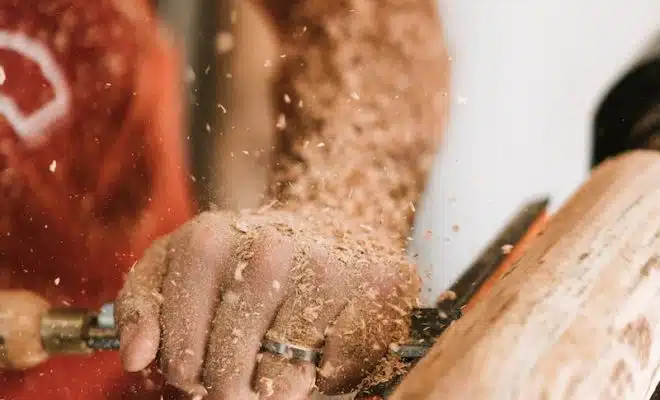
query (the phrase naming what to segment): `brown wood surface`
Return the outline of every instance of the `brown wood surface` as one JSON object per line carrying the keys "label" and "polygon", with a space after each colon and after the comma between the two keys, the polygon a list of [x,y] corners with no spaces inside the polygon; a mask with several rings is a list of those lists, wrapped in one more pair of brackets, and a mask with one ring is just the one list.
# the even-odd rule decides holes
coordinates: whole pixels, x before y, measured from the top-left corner
{"label": "brown wood surface", "polygon": [[660,152],[636,151],[605,162],[593,174],[589,181],[553,216],[545,230],[536,238],[522,257],[479,304],[446,332],[442,336],[431,351],[414,369],[393,396],[393,400],[439,399],[448,400],[519,400],[649,399],[660,378]]}

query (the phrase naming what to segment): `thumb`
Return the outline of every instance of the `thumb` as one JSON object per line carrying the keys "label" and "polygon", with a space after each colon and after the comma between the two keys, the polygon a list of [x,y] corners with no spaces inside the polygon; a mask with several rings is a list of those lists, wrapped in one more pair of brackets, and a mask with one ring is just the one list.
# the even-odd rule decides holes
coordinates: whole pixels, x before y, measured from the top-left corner
{"label": "thumb", "polygon": [[42,346],[40,328],[41,316],[49,309],[49,305],[44,299],[33,293],[21,290],[0,291],[0,368],[25,369],[35,366],[47,359],[48,355]]}

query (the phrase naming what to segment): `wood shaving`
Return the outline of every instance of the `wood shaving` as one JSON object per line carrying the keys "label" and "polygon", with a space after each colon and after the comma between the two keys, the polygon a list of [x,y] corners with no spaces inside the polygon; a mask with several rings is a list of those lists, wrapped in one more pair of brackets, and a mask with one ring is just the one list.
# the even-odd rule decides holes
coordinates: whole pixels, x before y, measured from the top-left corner
{"label": "wood shaving", "polygon": [[359,387],[360,389],[372,387],[382,383],[388,382],[396,376],[404,374],[408,371],[409,365],[400,360],[398,357],[392,354],[389,354],[379,362],[375,370],[360,383]]}
{"label": "wood shaving", "polygon": [[219,32],[216,37],[216,51],[220,54],[224,54],[230,52],[234,47],[234,39],[233,35],[229,32]]}
{"label": "wood shaving", "polygon": [[277,128],[281,130],[285,129],[287,125],[286,121],[286,117],[284,114],[280,114],[278,117],[276,125]]}
{"label": "wood shaving", "polygon": [[154,299],[160,304],[163,303],[164,299],[164,297],[160,292],[152,291],[151,294]]}

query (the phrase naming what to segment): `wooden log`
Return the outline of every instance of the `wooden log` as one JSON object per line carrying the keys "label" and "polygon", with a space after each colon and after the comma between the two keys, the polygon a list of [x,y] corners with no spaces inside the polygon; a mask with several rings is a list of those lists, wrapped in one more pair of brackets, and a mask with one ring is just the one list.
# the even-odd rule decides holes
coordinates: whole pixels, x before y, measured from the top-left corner
{"label": "wooden log", "polygon": [[518,399],[522,400],[649,399],[660,379],[660,153],[645,150],[632,152],[606,162],[596,169],[587,183],[553,216],[545,230],[536,238],[522,257],[479,304],[443,334],[430,352],[413,370],[393,396],[393,400],[441,399],[446,400],[481,400]]}

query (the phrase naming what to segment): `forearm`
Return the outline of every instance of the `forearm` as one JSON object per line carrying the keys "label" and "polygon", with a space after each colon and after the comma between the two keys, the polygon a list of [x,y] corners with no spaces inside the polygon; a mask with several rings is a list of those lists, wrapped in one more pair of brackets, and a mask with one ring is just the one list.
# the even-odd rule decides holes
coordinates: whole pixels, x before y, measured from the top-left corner
{"label": "forearm", "polygon": [[415,204],[421,192],[442,132],[447,100],[448,59],[434,1],[365,0],[340,3],[301,1],[287,9],[275,12],[282,48],[282,63],[275,88],[278,111],[278,144],[272,166],[270,193],[287,210],[317,215],[328,215],[327,219],[350,221],[367,230],[379,231],[399,245],[408,234]]}

